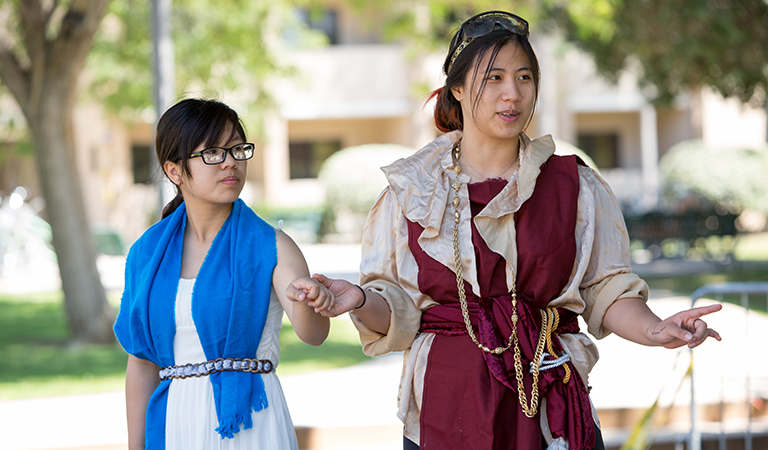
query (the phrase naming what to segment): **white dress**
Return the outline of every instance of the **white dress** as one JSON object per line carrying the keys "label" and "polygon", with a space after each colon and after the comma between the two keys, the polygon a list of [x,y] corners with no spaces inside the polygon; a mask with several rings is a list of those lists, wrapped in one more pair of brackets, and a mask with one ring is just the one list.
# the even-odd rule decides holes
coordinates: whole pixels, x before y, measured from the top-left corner
{"label": "white dress", "polygon": [[[223,439],[215,430],[218,424],[212,387],[208,377],[194,377],[173,380],[169,388],[166,424],[166,450],[204,449],[209,450],[251,450],[298,449],[297,439],[284,395],[275,371],[262,375],[269,406],[261,411],[252,412],[254,428],[238,431],[233,439]],[[192,318],[191,307],[192,292],[195,280],[181,278],[179,284],[175,308],[176,334],[174,343],[175,365],[207,361]],[[279,336],[282,325],[282,308],[273,289],[264,331],[255,356],[260,359],[268,359],[278,366],[280,356]]]}

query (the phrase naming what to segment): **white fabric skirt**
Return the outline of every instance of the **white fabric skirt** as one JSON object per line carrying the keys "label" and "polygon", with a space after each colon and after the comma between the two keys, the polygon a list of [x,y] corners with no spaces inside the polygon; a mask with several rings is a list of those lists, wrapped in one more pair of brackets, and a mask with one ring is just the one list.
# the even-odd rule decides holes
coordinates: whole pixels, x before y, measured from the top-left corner
{"label": "white fabric skirt", "polygon": [[[252,412],[253,428],[239,431],[233,439],[223,439],[215,430],[218,424],[212,387],[208,377],[194,377],[172,381],[169,389],[166,424],[166,450],[173,450],[251,450],[298,449],[296,436],[282,389],[276,373],[262,374],[269,406],[261,411]],[[207,361],[191,315],[191,300],[195,279],[181,279],[176,300],[176,320],[177,332],[174,342],[175,365]],[[269,311],[264,331],[255,358],[271,360],[277,366],[280,354],[279,341],[283,310],[273,291],[270,302]]]}

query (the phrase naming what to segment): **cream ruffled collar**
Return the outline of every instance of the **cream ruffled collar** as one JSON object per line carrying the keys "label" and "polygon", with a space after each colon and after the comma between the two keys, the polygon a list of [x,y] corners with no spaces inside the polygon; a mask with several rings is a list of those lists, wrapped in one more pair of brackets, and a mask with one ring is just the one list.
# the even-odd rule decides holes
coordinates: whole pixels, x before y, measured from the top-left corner
{"label": "cream ruffled collar", "polygon": [[[448,203],[447,199],[451,196],[451,182],[454,176],[454,164],[451,150],[456,141],[462,136],[462,131],[453,131],[439,137],[408,158],[400,159],[382,169],[388,180],[391,188],[408,220],[420,224],[425,230],[422,238],[434,237],[439,233]],[[532,141],[524,133],[520,137],[522,157],[517,183],[509,183],[483,210],[477,217],[497,218],[516,211],[532,195],[541,166],[555,151],[555,144],[550,134]],[[468,175],[460,174],[460,181],[466,185],[470,179]]]}

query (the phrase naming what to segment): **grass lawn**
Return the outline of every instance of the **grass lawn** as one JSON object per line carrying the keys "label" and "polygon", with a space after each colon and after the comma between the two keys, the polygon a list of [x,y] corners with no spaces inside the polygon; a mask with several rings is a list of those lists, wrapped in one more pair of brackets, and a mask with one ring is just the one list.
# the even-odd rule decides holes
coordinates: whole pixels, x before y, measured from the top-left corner
{"label": "grass lawn", "polygon": [[[68,344],[67,328],[62,303],[62,292],[53,292],[24,295],[0,295],[0,400],[118,391],[123,389],[127,356],[118,345],[101,345],[75,346]],[[348,318],[332,319],[330,337],[318,348],[303,343],[297,338],[289,322],[284,318],[281,339],[282,358],[278,373],[284,375],[348,366],[368,359],[362,352],[356,331]],[[768,281],[768,233],[741,236],[735,250],[738,262],[725,266],[719,266],[715,263],[700,272],[689,275],[665,275],[645,277],[652,290],[665,290],[675,295],[688,296],[697,288],[708,283],[730,281]],[[750,307],[765,312],[768,307],[766,298],[751,301]],[[117,306],[117,293],[110,293],[109,301]],[[727,298],[723,300],[738,303],[738,299]]]}
{"label": "grass lawn", "polygon": [[[127,356],[119,345],[102,345],[72,346],[67,343],[67,327],[62,305],[63,298],[61,291],[26,295],[12,295],[0,294],[0,358],[3,362],[0,366],[0,400],[82,394],[123,390]],[[349,320],[345,318],[332,319],[331,332],[325,343],[318,347],[308,346],[297,338],[289,322],[285,319],[281,337],[281,360],[278,373],[282,375],[342,367],[366,360],[362,352],[357,333]]]}
{"label": "grass lawn", "polygon": [[[768,261],[747,263],[736,262],[728,266],[718,267],[712,265],[712,270],[688,275],[666,276],[643,276],[652,292],[657,290],[670,292],[678,296],[689,296],[698,288],[710,283],[733,282],[768,282]],[[749,308],[764,313],[768,312],[768,302],[764,296],[751,295],[749,299]],[[725,295],[721,301],[741,305],[741,299],[733,295]]]}

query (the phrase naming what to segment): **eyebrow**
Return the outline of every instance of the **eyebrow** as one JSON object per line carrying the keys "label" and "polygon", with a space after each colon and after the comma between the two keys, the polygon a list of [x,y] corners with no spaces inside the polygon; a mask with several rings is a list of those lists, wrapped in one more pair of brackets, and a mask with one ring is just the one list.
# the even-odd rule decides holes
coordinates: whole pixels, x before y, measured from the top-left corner
{"label": "eyebrow", "polygon": [[[533,70],[528,66],[524,66],[514,70],[513,72],[529,71]],[[506,69],[505,69],[501,67],[490,67],[489,72],[497,71],[506,72]]]}

